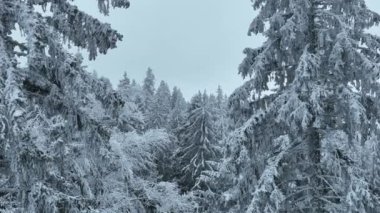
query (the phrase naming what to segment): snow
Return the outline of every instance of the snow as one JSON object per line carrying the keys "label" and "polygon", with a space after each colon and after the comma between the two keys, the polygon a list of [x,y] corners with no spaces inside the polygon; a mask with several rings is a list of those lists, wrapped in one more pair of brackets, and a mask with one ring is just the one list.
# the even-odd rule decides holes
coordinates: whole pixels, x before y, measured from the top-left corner
{"label": "snow", "polygon": [[[380,47],[380,37],[366,33],[365,29],[379,24],[380,16],[364,7],[362,1],[325,1],[326,6],[307,0],[278,1],[274,0],[253,1],[254,8],[261,10],[250,26],[249,33],[262,33],[268,39],[260,48],[243,50],[246,57],[239,67],[239,74],[247,80],[227,99],[219,87],[217,94],[197,93],[188,104],[177,87],[172,91],[164,80],[156,90],[154,71],[149,68],[142,86],[125,76],[115,91],[109,80],[87,72],[81,55],[73,55],[66,50],[64,43],[89,50],[91,60],[115,47],[122,35],[105,24],[83,12],[68,1],[0,1],[0,15],[3,19],[0,28],[0,179],[0,208],[5,212],[106,212],[262,212],[373,212],[380,207],[378,191],[380,180],[379,154],[380,122],[379,79],[380,67],[377,60]],[[100,11],[107,16],[110,7],[129,8],[129,0],[99,0],[98,5]],[[25,54],[26,60],[18,56]]]}

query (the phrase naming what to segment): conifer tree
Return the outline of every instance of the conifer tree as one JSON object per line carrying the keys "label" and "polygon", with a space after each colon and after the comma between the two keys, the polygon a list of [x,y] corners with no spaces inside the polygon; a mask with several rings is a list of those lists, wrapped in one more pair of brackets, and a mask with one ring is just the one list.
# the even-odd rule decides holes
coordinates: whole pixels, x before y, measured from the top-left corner
{"label": "conifer tree", "polygon": [[227,114],[227,101],[225,97],[224,93],[221,87],[222,86],[218,86],[216,93],[214,108],[215,113],[215,127],[216,131],[217,139],[220,143],[223,139],[224,140],[228,133],[229,129],[229,124],[230,122]]}
{"label": "conifer tree", "polygon": [[222,183],[216,187],[221,198],[219,205],[224,211],[235,212],[375,212],[379,207],[378,182],[373,174],[378,174],[378,169],[370,166],[367,160],[377,161],[378,157],[373,151],[379,138],[378,121],[379,67],[378,63],[380,43],[380,37],[366,33],[366,29],[379,24],[380,16],[367,8],[363,0],[340,1],[332,0],[257,0],[252,3],[259,12],[249,28],[249,33],[263,33],[268,40],[261,47],[254,49],[248,48],[244,50],[246,57],[239,68],[239,73],[248,80],[244,85],[236,90],[230,99],[230,106],[233,110],[233,120],[240,122],[234,133],[228,139],[225,146],[225,158],[219,166],[219,173],[209,174]]}
{"label": "conifer tree", "polygon": [[146,76],[144,80],[143,89],[146,94],[150,96],[153,96],[155,93],[155,77],[151,68],[148,68],[147,73],[146,71]]}
{"label": "conifer tree", "polygon": [[[116,41],[123,37],[108,25],[104,24],[84,13],[67,1],[24,1],[0,0],[0,87],[1,158],[1,190],[0,197],[1,209],[7,212],[75,212],[96,208],[98,204],[99,194],[105,192],[104,188],[98,187],[102,182],[103,175],[108,172],[107,168],[110,162],[106,158],[108,153],[105,145],[109,134],[101,121],[107,122],[114,119],[121,104],[119,97],[111,90],[109,82],[95,78],[83,71],[81,55],[74,56],[66,52],[62,44],[62,38],[74,45],[88,50],[90,59],[95,59],[98,52],[106,53],[108,49],[116,47]],[[20,43],[11,32],[17,25],[26,38],[26,43]],[[115,7],[129,7],[128,0],[114,0],[109,2]],[[16,56],[25,56],[27,60],[26,67],[19,67]],[[42,14],[35,9],[40,6],[50,10],[50,14]],[[108,8],[100,7],[101,12],[106,13]],[[98,1],[100,6],[108,1]],[[98,160],[94,160],[91,156],[96,156]]]}
{"label": "conifer tree", "polygon": [[[178,195],[176,184],[157,181],[154,160],[157,156],[152,152],[169,141],[168,136],[161,132],[149,132],[141,136],[136,133],[125,134],[118,122],[122,117],[124,101],[120,94],[113,90],[110,81],[105,78],[98,78],[84,69],[82,56],[69,54],[62,43],[66,41],[75,46],[87,49],[91,60],[95,59],[98,53],[105,53],[110,49],[116,47],[116,41],[123,37],[109,26],[83,12],[66,0],[59,1],[45,0],[0,0],[0,206],[1,212],[47,212],[51,213],[66,212],[189,212],[192,208],[186,197]],[[129,7],[128,0],[98,0],[100,12],[108,14],[109,6],[118,7]],[[12,33],[17,25],[26,37],[26,43],[19,42]],[[24,56],[28,59],[25,68],[18,65],[17,56]],[[52,13],[41,13],[36,9],[41,6]]]}
{"label": "conifer tree", "polygon": [[124,72],[123,77],[120,81],[118,86],[118,90],[128,89],[129,86],[131,86],[131,81],[128,76],[127,72]]}
{"label": "conifer tree", "polygon": [[161,82],[159,86],[155,95],[154,94],[152,105],[149,112],[147,112],[148,116],[148,119],[147,124],[150,129],[168,128],[169,119],[169,115],[171,110],[171,99],[170,101],[171,96],[169,87],[166,82],[162,81]]}
{"label": "conifer tree", "polygon": [[139,93],[136,89],[136,85],[131,85],[130,79],[128,77],[125,71],[122,81],[121,79],[117,91],[123,101],[123,108],[119,116],[119,128],[127,132],[134,131],[141,132],[144,128],[145,125],[144,120],[145,120],[144,116],[140,110],[138,104],[141,104],[139,98],[137,98]]}
{"label": "conifer tree", "polygon": [[[142,87],[144,96],[143,99],[142,111],[144,114],[146,119],[149,119],[149,113],[151,113],[153,105],[155,90],[155,77],[151,68],[148,68],[147,72],[146,70],[146,74]],[[149,127],[149,120],[145,120]]]}
{"label": "conifer tree", "polygon": [[139,110],[139,111],[143,112],[144,110],[145,94],[142,87],[133,79],[131,84],[129,88],[130,90],[128,93],[129,100],[136,104]]}
{"label": "conifer tree", "polygon": [[217,93],[216,97],[217,103],[217,107],[220,109],[225,108],[226,102],[224,93],[222,87],[219,85],[217,89]]}
{"label": "conifer tree", "polygon": [[208,95],[199,93],[192,98],[188,112],[188,116],[185,124],[180,128],[178,133],[179,147],[175,154],[175,158],[177,161],[178,180],[180,185],[184,191],[201,187],[201,188],[205,187],[198,180],[203,170],[213,170],[212,162],[218,158],[220,151],[216,140],[215,131],[212,121],[212,115],[208,105]]}
{"label": "conifer tree", "polygon": [[171,111],[169,117],[169,121],[170,129],[174,132],[177,130],[184,121],[186,117],[187,104],[185,99],[184,98],[180,89],[174,86],[171,98]]}

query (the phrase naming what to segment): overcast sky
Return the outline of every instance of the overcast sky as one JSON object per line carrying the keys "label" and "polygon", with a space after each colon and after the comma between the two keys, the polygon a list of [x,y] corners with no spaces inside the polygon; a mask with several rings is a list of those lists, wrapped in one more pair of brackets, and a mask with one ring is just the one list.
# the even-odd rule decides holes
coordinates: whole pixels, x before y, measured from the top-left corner
{"label": "overcast sky", "polygon": [[[171,87],[176,86],[180,87],[186,98],[188,99],[199,90],[205,90],[214,92],[219,84],[228,95],[243,82],[237,71],[238,66],[244,57],[242,50],[246,47],[254,47],[260,45],[263,41],[261,37],[247,36],[248,27],[255,14],[252,9],[250,0],[131,0],[131,7],[126,10],[113,10],[107,18],[99,14],[96,4],[88,0],[76,0],[76,4],[83,10],[109,24],[125,36],[123,41],[118,43],[118,48],[110,51],[107,55],[100,55],[95,62],[86,62],[90,71],[96,70],[99,75],[107,77],[116,86],[124,71],[132,78],[141,83],[148,67],[152,68],[156,76],[156,86],[161,79],[167,81]],[[369,8],[380,13],[380,0],[367,0]],[[379,34],[380,30],[373,31]]]}

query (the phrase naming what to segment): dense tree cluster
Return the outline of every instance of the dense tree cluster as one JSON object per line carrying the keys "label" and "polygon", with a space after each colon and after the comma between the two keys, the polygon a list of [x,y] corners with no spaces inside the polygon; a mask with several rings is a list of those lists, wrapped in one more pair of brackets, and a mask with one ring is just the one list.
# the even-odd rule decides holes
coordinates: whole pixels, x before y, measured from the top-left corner
{"label": "dense tree cluster", "polygon": [[[65,48],[65,42],[88,50],[90,59],[95,59],[98,53],[106,53],[108,49],[116,47],[116,42],[123,37],[111,28],[109,24],[102,23],[83,12],[68,1],[28,1],[0,0],[0,207],[0,212],[171,212],[192,212],[196,205],[190,194],[181,194],[181,187],[172,178],[174,166],[167,162],[173,162],[172,155],[178,147],[178,140],[172,130],[182,125],[186,117],[187,104],[177,87],[172,94],[164,81],[155,89],[155,78],[150,68],[142,87],[125,74],[115,91],[108,80],[87,72],[82,64],[83,58],[79,55],[72,55]],[[127,8],[130,3],[126,0],[99,1],[98,5],[101,12],[108,15],[109,6]],[[26,42],[21,42],[13,35],[15,30],[21,31],[25,37]],[[19,64],[19,57],[26,57],[26,66]]]}
{"label": "dense tree cluster", "polygon": [[[81,54],[73,55],[66,50],[66,43],[88,50],[90,60],[114,47],[123,36],[106,24],[85,13],[68,1],[36,0],[0,0],[0,212],[12,213],[35,212],[69,213],[84,212],[152,212],[240,212],[254,213],[307,212],[377,212],[380,207],[380,159],[379,155],[380,91],[380,37],[367,33],[367,29],[380,23],[380,16],[367,8],[364,0],[253,0],[253,7],[260,11],[249,27],[249,34],[262,34],[268,39],[261,47],[244,49],[246,56],[239,68],[239,73],[247,81],[228,98],[219,85],[215,93],[197,92],[188,103],[178,86],[171,89],[164,80],[157,86],[153,69],[149,68],[141,85],[124,73],[115,90],[109,80],[86,71]],[[107,16],[111,7],[126,8],[130,6],[128,0],[98,0],[99,11]],[[20,41],[13,35],[16,30],[23,32],[25,42]],[[26,66],[19,64],[22,57],[26,58]]]}
{"label": "dense tree cluster", "polygon": [[208,173],[209,181],[214,184],[214,203],[220,206],[219,210],[228,212],[376,212],[380,209],[378,172],[379,110],[379,56],[380,38],[367,33],[366,29],[379,24],[380,16],[367,8],[363,0],[338,1],[333,0],[255,0],[252,5],[260,11],[249,28],[249,33],[262,33],[268,39],[261,47],[254,49],[248,48],[244,50],[246,57],[239,67],[239,73],[248,80],[230,96],[229,104],[235,130],[225,141],[223,159],[220,163],[216,172]]}

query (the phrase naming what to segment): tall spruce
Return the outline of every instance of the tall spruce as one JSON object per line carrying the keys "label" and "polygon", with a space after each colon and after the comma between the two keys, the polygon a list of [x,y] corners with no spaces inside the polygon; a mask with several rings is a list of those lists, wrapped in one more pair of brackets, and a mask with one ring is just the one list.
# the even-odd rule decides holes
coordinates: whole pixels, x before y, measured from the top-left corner
{"label": "tall spruce", "polygon": [[162,81],[161,81],[156,93],[154,94],[151,107],[150,108],[149,112],[146,113],[148,118],[147,122],[148,128],[153,129],[165,128],[165,129],[169,127],[169,116],[171,109],[171,96],[169,87],[166,82]]}
{"label": "tall spruce", "polygon": [[213,108],[215,116],[215,126],[217,138],[219,142],[223,141],[226,137],[229,131],[230,120],[228,117],[228,113],[227,100],[221,86],[218,86],[218,88],[216,92],[215,102]]}
{"label": "tall spruce", "polygon": [[378,162],[378,151],[379,130],[377,125],[379,121],[379,59],[380,37],[367,33],[366,29],[379,24],[380,16],[367,8],[364,0],[339,1],[335,0],[255,0],[252,6],[260,11],[249,28],[249,34],[261,33],[268,39],[261,47],[254,49],[248,48],[244,50],[246,57],[239,68],[239,73],[249,80],[234,92],[230,98],[233,119],[238,127],[225,144],[225,158],[220,165],[218,173],[208,173],[221,184],[215,186],[219,201],[215,202],[221,210],[232,212],[376,212],[380,205],[379,194],[378,167],[371,163]]}
{"label": "tall spruce", "polygon": [[212,116],[208,103],[208,95],[199,93],[192,98],[188,112],[188,116],[184,125],[180,127],[178,133],[179,147],[175,154],[175,158],[177,162],[176,168],[178,173],[177,177],[180,185],[183,191],[188,191],[192,189],[204,188],[203,182],[199,182],[198,180],[203,170],[213,170],[213,162],[218,158],[220,151],[216,140],[215,131],[212,121]]}
{"label": "tall spruce", "polygon": [[155,93],[155,77],[151,68],[148,68],[147,73],[146,71],[146,76],[144,80],[143,89],[145,93],[149,96],[153,96]]}
{"label": "tall spruce", "polygon": [[155,74],[154,76],[153,71],[151,68],[147,68],[149,69],[146,72],[146,76],[144,79],[142,87],[144,92],[145,98],[144,103],[144,107],[143,112],[145,113],[149,111],[153,101],[153,97],[155,93]]}
{"label": "tall spruce", "polygon": [[174,87],[172,92],[171,101],[171,111],[169,116],[169,120],[170,130],[174,132],[179,128],[186,118],[187,103],[180,89],[176,87]]}
{"label": "tall spruce", "polygon": [[[107,24],[102,23],[88,15],[66,1],[22,1],[0,0],[0,30],[1,110],[1,160],[1,208],[11,212],[42,212],[77,211],[93,206],[90,202],[96,200],[97,191],[92,184],[101,178],[101,168],[108,162],[90,161],[94,169],[94,175],[92,181],[85,178],[83,173],[79,172],[81,165],[76,163],[75,148],[78,138],[87,133],[82,139],[84,145],[88,146],[88,153],[99,152],[101,142],[108,135],[103,132],[104,128],[97,123],[99,116],[89,113],[81,113],[82,107],[91,106],[92,110],[100,105],[107,106],[102,116],[107,119],[115,116],[114,109],[118,108],[118,98],[107,90],[95,91],[93,86],[107,86],[104,82],[93,81],[91,77],[84,74],[81,66],[82,58],[68,54],[62,44],[62,40],[68,41],[76,46],[89,50],[89,59],[95,59],[98,52],[106,53],[108,49],[116,47],[116,41],[123,37]],[[25,36],[26,42],[22,43],[17,40],[12,33],[16,25]],[[112,0],[112,5],[116,7],[128,7],[130,3],[126,0]],[[17,63],[17,56],[25,56],[27,60],[26,67],[22,68]],[[35,8],[40,6],[51,11],[48,15],[37,12]],[[100,7],[101,12],[106,13],[108,8]],[[103,5],[106,1],[99,1],[99,6]],[[98,126],[91,129],[87,126]]]}

